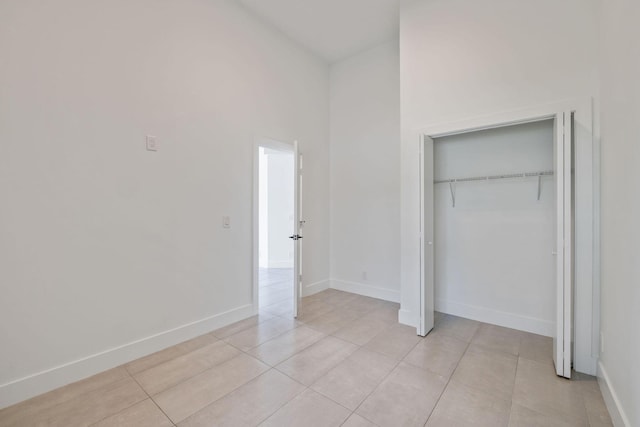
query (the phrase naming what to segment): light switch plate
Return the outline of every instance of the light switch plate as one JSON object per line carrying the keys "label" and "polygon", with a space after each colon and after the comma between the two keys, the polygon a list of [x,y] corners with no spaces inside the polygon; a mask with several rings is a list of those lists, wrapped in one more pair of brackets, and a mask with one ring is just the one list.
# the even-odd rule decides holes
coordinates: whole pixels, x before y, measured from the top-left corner
{"label": "light switch plate", "polygon": [[147,151],[158,151],[158,148],[157,139],[155,136],[147,135],[146,138],[146,147]]}
{"label": "light switch plate", "polygon": [[223,220],[222,222],[223,228],[231,228],[230,219],[230,217],[228,216],[223,216]]}

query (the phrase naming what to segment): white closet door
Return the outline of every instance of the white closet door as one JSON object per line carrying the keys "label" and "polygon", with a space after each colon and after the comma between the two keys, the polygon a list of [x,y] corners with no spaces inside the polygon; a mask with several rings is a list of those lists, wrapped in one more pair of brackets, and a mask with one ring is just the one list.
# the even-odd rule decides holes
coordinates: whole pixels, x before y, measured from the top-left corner
{"label": "white closet door", "polygon": [[553,255],[555,256],[557,297],[556,302],[556,332],[553,343],[553,356],[557,375],[570,378],[571,374],[572,278],[572,172],[572,112],[567,112],[556,114],[554,140],[554,177],[556,193],[556,245]]}
{"label": "white closet door", "polygon": [[434,281],[435,277],[434,270],[434,176],[434,143],[432,139],[425,135],[420,143],[420,178],[421,220],[420,234],[421,272],[420,319],[418,327],[418,335],[425,336],[434,328],[434,318],[435,296]]}
{"label": "white closet door", "polygon": [[293,311],[294,317],[298,317],[302,294],[302,241],[301,230],[303,222],[301,218],[302,192],[302,155],[299,151],[298,142],[294,140],[294,213],[293,232],[292,236],[294,247],[294,294]]}

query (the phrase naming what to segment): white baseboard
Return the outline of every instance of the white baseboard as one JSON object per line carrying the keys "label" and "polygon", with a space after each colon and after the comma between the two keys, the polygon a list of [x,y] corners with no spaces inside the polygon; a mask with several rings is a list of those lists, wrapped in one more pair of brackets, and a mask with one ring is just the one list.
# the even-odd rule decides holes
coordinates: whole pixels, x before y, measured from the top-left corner
{"label": "white baseboard", "polygon": [[416,319],[412,312],[407,310],[401,309],[400,309],[398,313],[398,319],[399,323],[405,325],[415,327],[417,328],[418,324],[418,319]]}
{"label": "white baseboard", "polygon": [[304,285],[302,291],[303,297],[309,296],[325,290],[329,288],[329,280],[323,280],[317,282],[306,285]]}
{"label": "white baseboard", "polygon": [[253,308],[250,304],[166,331],[85,357],[0,385],[0,409],[68,384],[88,377],[131,361],[238,321],[245,319],[253,314]]}
{"label": "white baseboard", "polygon": [[612,420],[614,427],[631,427],[631,424],[612,385],[606,370],[601,361],[598,364],[598,383],[606,405]]}
{"label": "white baseboard", "polygon": [[331,279],[331,283],[330,287],[334,289],[370,297],[398,303],[400,302],[400,294],[399,290],[395,290],[373,286],[372,285],[356,282],[347,281],[338,279]]}
{"label": "white baseboard", "polygon": [[435,306],[436,311],[466,318],[482,322],[501,326],[533,333],[550,337],[555,336],[555,323],[540,319],[523,316],[514,313],[504,312],[483,307],[456,302],[437,298]]}

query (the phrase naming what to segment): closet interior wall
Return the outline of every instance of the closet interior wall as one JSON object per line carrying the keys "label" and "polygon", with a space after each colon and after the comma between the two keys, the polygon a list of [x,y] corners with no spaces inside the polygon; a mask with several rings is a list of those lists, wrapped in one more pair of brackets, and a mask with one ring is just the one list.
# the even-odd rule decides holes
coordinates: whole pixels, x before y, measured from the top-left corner
{"label": "closet interior wall", "polygon": [[[540,179],[536,176],[468,181],[452,183],[444,182],[434,184],[435,205],[435,306],[437,311],[549,336],[554,335],[556,302],[555,263],[552,253],[555,242],[555,193],[553,176],[543,175]],[[553,171],[553,120],[540,121],[437,138],[434,145],[435,182],[452,179]]]}

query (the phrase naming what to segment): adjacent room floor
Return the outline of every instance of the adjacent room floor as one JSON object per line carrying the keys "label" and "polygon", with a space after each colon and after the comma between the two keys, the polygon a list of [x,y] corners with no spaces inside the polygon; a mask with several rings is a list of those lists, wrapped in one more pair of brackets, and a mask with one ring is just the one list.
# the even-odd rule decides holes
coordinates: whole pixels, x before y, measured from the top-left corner
{"label": "adjacent room floor", "polygon": [[293,268],[259,268],[259,305],[262,310],[267,310],[275,314],[283,316],[292,316],[293,312]]}
{"label": "adjacent room floor", "polygon": [[332,290],[327,291],[303,299],[303,314],[297,321],[265,309],[256,316],[0,411],[0,426],[220,426],[464,426],[610,426],[611,422],[595,379],[580,375],[570,381],[556,377],[551,359],[552,343],[548,338],[441,314],[437,316],[435,329],[425,338],[416,336],[415,329],[397,324],[397,304]]}

